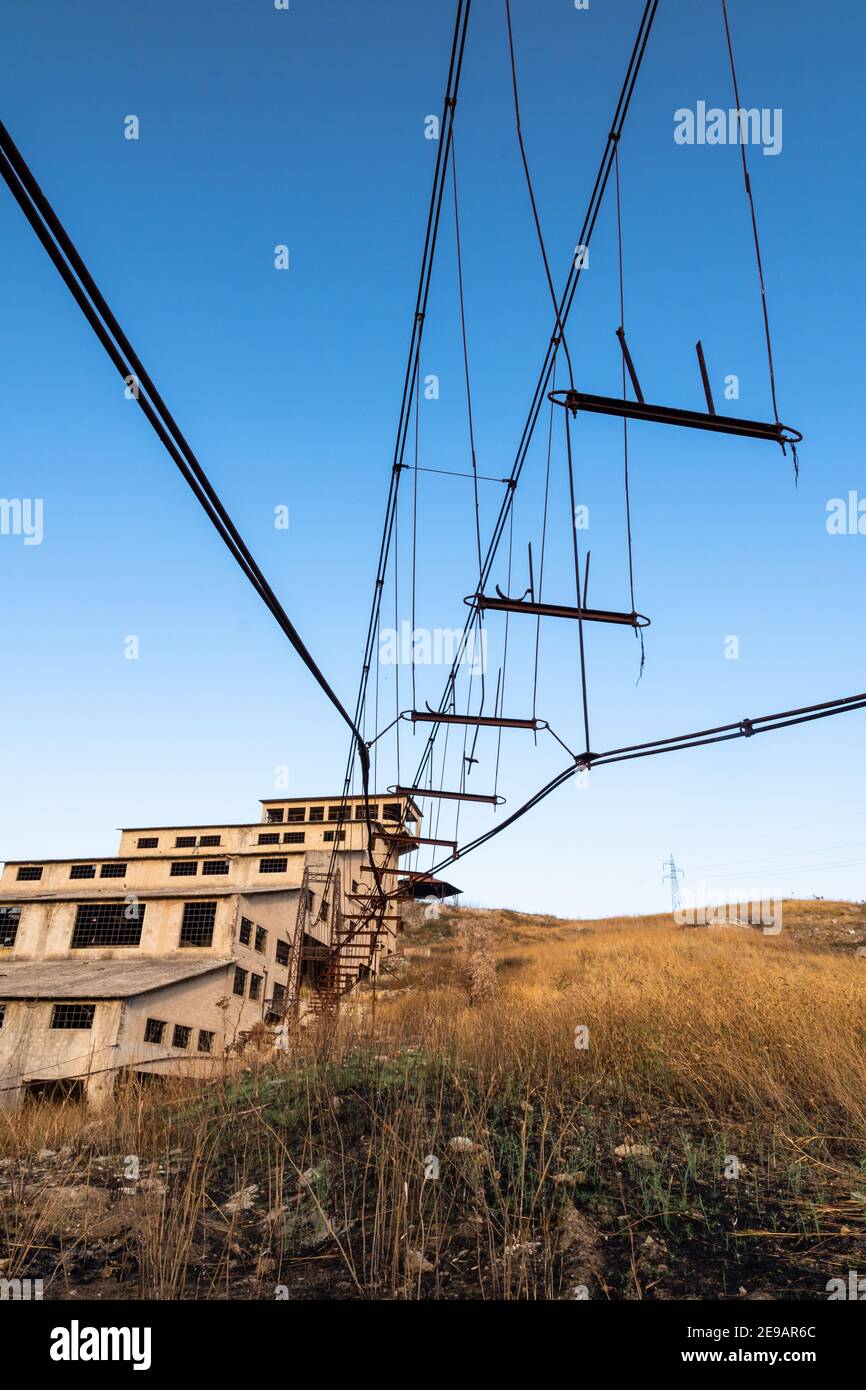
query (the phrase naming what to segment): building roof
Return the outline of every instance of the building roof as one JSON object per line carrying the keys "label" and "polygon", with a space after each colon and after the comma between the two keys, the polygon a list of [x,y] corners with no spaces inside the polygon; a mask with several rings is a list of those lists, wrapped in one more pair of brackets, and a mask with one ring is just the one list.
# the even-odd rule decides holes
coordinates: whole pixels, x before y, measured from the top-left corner
{"label": "building roof", "polygon": [[207,958],[196,960],[159,959],[126,961],[122,960],[46,960],[22,962],[11,961],[0,963],[0,998],[64,999],[79,998],[128,998],[222,969],[231,963],[228,959]]}

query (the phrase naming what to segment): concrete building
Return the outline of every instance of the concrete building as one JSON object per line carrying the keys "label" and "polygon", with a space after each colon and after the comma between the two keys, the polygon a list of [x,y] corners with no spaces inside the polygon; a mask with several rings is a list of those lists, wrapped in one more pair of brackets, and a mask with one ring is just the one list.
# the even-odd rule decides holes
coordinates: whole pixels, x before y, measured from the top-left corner
{"label": "concrete building", "polygon": [[[0,877],[0,1105],[13,1106],[30,1093],[84,1094],[97,1103],[110,1093],[119,1074],[210,1073],[263,1025],[278,1025],[291,1007],[315,1009],[326,979],[341,992],[377,970],[380,956],[393,949],[400,921],[391,907],[379,936],[364,927],[365,903],[374,887],[363,801],[330,797],[263,800],[261,820],[255,823],[124,828],[116,858],[9,861]],[[372,796],[373,858],[387,893],[396,889],[400,856],[413,850],[420,827],[419,808],[407,797]]]}

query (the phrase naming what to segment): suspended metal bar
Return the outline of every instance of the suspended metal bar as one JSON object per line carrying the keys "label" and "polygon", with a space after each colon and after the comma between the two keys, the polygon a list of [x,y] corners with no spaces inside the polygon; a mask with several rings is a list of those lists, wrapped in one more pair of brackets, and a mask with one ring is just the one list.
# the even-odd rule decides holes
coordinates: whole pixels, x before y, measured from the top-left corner
{"label": "suspended metal bar", "polygon": [[[481,594],[468,596],[464,601],[482,611],[490,610],[510,612],[520,612],[532,615],[625,625],[635,628],[642,628],[650,625],[650,620],[641,614],[583,608],[510,598],[500,593],[497,597]],[[536,728],[541,724],[536,720]]]}
{"label": "suspended metal bar", "polygon": [[784,450],[787,444],[796,445],[803,440],[802,432],[779,423],[770,423],[648,404],[644,402],[599,396],[566,389],[549,393],[549,398],[553,403],[570,409],[575,416],[579,411],[609,415],[761,439],[776,443]]}
{"label": "suspended metal bar", "polygon": [[634,390],[639,403],[643,404],[645,399],[638,379],[636,371],[625,337],[624,331],[621,326],[616,331],[625,364]]}
{"label": "suspended metal bar", "polygon": [[428,709],[423,711],[413,710],[407,712],[409,719],[413,722],[452,724],[470,726],[501,728],[514,728],[538,731],[541,726],[539,721],[534,718],[525,719],[452,713],[441,713]]}
{"label": "suspended metal bar", "polygon": [[388,789],[389,793],[395,795],[405,795],[413,798],[430,798],[481,803],[493,805],[499,805],[504,804],[505,798],[498,795],[487,795],[419,788],[411,788],[398,785]]}
{"label": "suspended metal bar", "polygon": [[456,849],[459,842],[445,839],[422,837],[414,835],[407,831],[400,833],[395,833],[391,835],[381,834],[379,838],[398,841],[408,841],[415,845],[438,846]]}
{"label": "suspended metal bar", "polygon": [[699,339],[696,345],[696,350],[703,387],[707,403],[708,410],[711,415],[715,416],[716,412],[703,350],[702,344]]}

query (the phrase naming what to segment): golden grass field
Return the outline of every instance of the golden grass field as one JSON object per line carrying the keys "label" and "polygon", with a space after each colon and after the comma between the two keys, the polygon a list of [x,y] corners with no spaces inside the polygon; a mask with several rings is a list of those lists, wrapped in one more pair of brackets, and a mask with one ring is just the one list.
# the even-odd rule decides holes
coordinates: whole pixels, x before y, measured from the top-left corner
{"label": "golden grass field", "polygon": [[[668,917],[571,922],[501,911],[453,911],[406,929],[402,965],[346,1008],[334,1038],[304,1032],[288,1057],[248,1051],[207,1087],[178,1080],[158,1089],[128,1086],[96,1117],[76,1105],[37,1107],[0,1117],[0,1275],[43,1278],[46,1297],[548,1299],[827,1298],[826,1282],[866,1263],[866,960],[854,953],[866,940],[866,906],[787,901],[778,937],[750,927],[680,928]],[[493,993],[471,1002],[464,939],[467,923],[496,961]]]}

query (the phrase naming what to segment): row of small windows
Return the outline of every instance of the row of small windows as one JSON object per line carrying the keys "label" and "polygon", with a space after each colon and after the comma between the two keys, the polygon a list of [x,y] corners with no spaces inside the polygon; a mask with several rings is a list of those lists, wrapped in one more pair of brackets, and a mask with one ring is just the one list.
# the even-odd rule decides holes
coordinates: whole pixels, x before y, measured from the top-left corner
{"label": "row of small windows", "polygon": [[233,993],[240,997],[246,997],[253,1001],[260,1000],[264,976],[249,972],[236,965],[234,972]]}
{"label": "row of small windows", "polygon": [[[191,835],[180,835],[175,837],[175,848],[210,847],[219,847],[221,843],[221,834],[206,834],[201,836]],[[158,836],[142,836],[137,838],[137,849],[151,849],[158,848],[159,840]]]}
{"label": "row of small windows", "polygon": [[[78,906],[71,941],[71,949],[85,949],[97,947],[136,947],[140,945],[147,905],[139,902],[82,904]],[[189,902],[184,904],[179,941],[179,947],[210,947],[212,943],[217,903],[213,902]]]}
{"label": "row of small windows", "polygon": [[172,862],[170,868],[170,876],[174,877],[185,876],[197,876],[199,863],[201,862],[203,875],[225,875],[229,873],[229,864],[227,860],[183,860]]}
{"label": "row of small windows", "polygon": [[[105,863],[100,866],[100,878],[124,878],[127,871],[127,863]],[[70,879],[92,879],[96,877],[96,864],[72,864],[70,870]]]}
{"label": "row of small windows", "polygon": [[[312,823],[325,821],[325,807],[309,807],[309,817],[305,807],[267,808],[266,818],[269,823],[296,822],[303,822],[307,819]],[[347,806],[332,806],[328,808],[327,821],[334,822],[352,819],[352,809]],[[402,819],[402,806],[398,803],[385,803],[382,809],[383,820],[398,821]],[[354,820],[366,820],[366,813],[363,802],[354,807]],[[370,803],[369,810],[370,819],[379,819],[379,805]]]}
{"label": "row of small windows", "polygon": [[[70,949],[89,949],[103,947],[136,947],[140,945],[147,905],[137,901],[125,902],[80,904],[77,908]],[[184,904],[179,943],[180,947],[210,947],[212,943],[217,903],[193,901]],[[0,949],[11,949],[15,945],[20,921],[21,905],[0,906]],[[243,916],[239,931],[239,942],[262,954],[267,953],[268,931]],[[289,941],[276,939],[276,963],[288,966],[290,954]]]}
{"label": "row of small windows", "polygon": [[[96,1005],[91,1003],[78,1003],[69,1002],[53,1004],[50,1028],[56,1030],[91,1030],[93,1025]],[[164,1044],[168,1024],[163,1020],[148,1018],[145,1025],[144,1042]],[[171,1046],[178,1049],[188,1049],[191,1042],[193,1030],[190,1026],[177,1024],[173,1026]],[[196,1049],[202,1053],[211,1053],[213,1048],[214,1031],[199,1029]],[[5,1020],[6,1004],[0,1004],[0,1028]],[[253,976],[253,980],[259,980],[260,989],[261,977]],[[277,986],[273,1001],[277,1002]],[[250,997],[254,997],[251,990]]]}
{"label": "row of small windows", "polygon": [[[166,1043],[166,1031],[169,1025],[166,1021],[154,1018],[148,1018],[145,1025],[144,1042],[162,1045]],[[178,1049],[189,1049],[193,1031],[191,1026],[176,1024],[172,1027],[171,1046]],[[197,1052],[210,1054],[213,1049],[214,1032],[208,1030],[198,1029]]]}
{"label": "row of small windows", "polygon": [[[301,844],[305,842],[305,832],[283,832],[281,841],[285,844]],[[263,845],[280,844],[280,834],[277,832],[266,832],[258,834],[258,844]]]}
{"label": "row of small windows", "polygon": [[248,918],[242,916],[239,932],[239,938],[241,945],[252,946],[254,950],[260,953],[265,953],[267,948],[267,941],[268,933],[265,929],[252,923]]}

